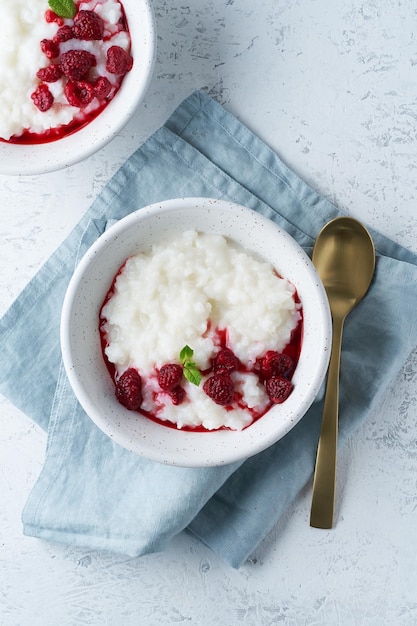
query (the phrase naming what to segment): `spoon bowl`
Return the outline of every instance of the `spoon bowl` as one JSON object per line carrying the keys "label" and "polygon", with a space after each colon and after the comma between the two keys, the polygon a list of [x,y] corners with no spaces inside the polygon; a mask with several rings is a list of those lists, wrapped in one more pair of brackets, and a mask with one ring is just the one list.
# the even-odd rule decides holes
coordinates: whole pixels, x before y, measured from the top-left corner
{"label": "spoon bowl", "polygon": [[331,302],[332,313],[335,307],[342,314],[347,315],[365,295],[367,291],[374,272],[375,260],[374,245],[368,232],[361,223],[351,217],[341,217],[333,220],[326,225],[319,234],[314,247],[312,259],[325,287],[328,297]]}
{"label": "spoon bowl", "polygon": [[329,366],[321,429],[318,447],[313,486],[313,492],[310,521],[310,525],[319,528],[331,528],[333,524],[338,424],[339,378],[342,335],[345,318],[367,293],[374,273],[375,265],[375,248],[369,232],[359,221],[349,217],[341,217],[331,220],[319,233],[313,251],[312,260],[319,274],[327,294],[333,322],[332,350]]}

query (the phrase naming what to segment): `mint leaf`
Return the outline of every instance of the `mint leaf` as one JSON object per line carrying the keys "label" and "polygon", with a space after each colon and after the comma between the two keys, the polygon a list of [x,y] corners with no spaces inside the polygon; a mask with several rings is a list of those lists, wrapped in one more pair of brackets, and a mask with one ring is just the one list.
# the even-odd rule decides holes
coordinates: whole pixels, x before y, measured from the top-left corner
{"label": "mint leaf", "polygon": [[77,9],[74,0],[48,0],[48,4],[50,8],[54,13],[60,17],[65,18],[72,18],[76,15]]}
{"label": "mint leaf", "polygon": [[183,373],[186,379],[193,384],[197,386],[200,384],[202,376],[195,363],[191,360],[193,356],[194,351],[186,344],[180,352],[180,361],[183,368]]}
{"label": "mint leaf", "polygon": [[185,345],[180,352],[180,361],[183,365],[193,357],[194,351],[187,345]]}
{"label": "mint leaf", "polygon": [[200,372],[194,365],[190,363],[190,364],[184,367],[183,372],[186,379],[193,384],[197,386],[200,384],[202,376]]}

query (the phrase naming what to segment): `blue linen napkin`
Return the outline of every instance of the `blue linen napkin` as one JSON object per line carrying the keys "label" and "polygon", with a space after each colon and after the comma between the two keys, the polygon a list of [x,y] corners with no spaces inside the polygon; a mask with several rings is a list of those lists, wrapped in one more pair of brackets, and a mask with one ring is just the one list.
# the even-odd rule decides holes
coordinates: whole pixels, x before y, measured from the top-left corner
{"label": "blue linen napkin", "polygon": [[[221,198],[240,203],[264,214],[288,231],[309,252],[322,225],[341,213],[288,169],[276,154],[227,111],[202,92],[195,92],[179,106],[168,121],[129,158],[108,184],[79,223],[15,301],[0,321],[0,348],[2,356],[0,391],[48,433],[45,464],[22,513],[24,534],[76,546],[137,556],[163,549],[174,535],[186,528],[233,566],[239,567],[274,526],[281,515],[312,476],[322,411],[322,399],[317,400],[299,424],[277,444],[245,462],[217,468],[186,469],[160,465],[131,454],[106,437],[88,418],[75,399],[62,368],[59,341],[59,323],[62,300],[75,264],[108,224],[147,204],[175,197],[198,196]],[[386,391],[417,341],[415,307],[417,300],[417,256],[379,234],[372,232],[378,256],[375,276],[367,296],[347,318],[344,334],[340,394],[340,441],[341,445],[382,399]]]}

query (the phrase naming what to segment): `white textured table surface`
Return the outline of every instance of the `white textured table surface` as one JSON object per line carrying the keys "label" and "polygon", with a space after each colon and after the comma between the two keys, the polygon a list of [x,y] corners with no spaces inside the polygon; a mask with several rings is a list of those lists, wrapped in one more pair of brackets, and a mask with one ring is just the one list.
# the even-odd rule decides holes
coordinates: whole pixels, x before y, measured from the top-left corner
{"label": "white textured table surface", "polygon": [[[0,176],[0,315],[67,234],[124,159],[167,118],[178,103],[197,87],[208,91],[275,149],[290,167],[342,209],[417,252],[416,190],[417,186],[417,51],[415,28],[417,14],[414,0],[340,0],[331,4],[328,0],[194,0],[153,0],[158,37],[158,57],[149,93],[134,119],[112,143],[84,163],[53,174],[23,178]],[[0,398],[0,626],[169,625],[173,624],[265,626],[280,624],[292,626],[415,625],[417,621],[417,354],[415,350],[387,394],[385,401],[338,456],[337,527],[329,532],[309,528],[310,485],[248,562],[239,571],[230,568],[186,533],[176,538],[166,552],[136,559],[111,556],[50,544],[23,536],[19,515],[43,463],[46,435],[4,399]]]}

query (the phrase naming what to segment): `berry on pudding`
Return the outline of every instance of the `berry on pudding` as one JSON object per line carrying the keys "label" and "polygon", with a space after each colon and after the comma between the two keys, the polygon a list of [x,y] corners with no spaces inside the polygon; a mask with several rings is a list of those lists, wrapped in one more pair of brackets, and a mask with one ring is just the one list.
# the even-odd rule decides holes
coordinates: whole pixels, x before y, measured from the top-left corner
{"label": "berry on pudding", "polygon": [[0,27],[0,106],[2,113],[0,120],[0,140],[15,143],[38,143],[55,140],[82,127],[96,117],[116,95],[126,74],[131,70],[133,63],[128,25],[121,0],[44,0],[13,0],[2,8],[4,15]]}
{"label": "berry on pudding", "polygon": [[[98,321],[104,359],[115,386],[117,398],[124,406],[164,425],[186,430],[209,431],[221,429],[242,430],[261,417],[274,405],[284,403],[293,391],[293,377],[301,350],[303,326],[302,307],[293,285],[275,271],[271,264],[257,258],[220,235],[187,231],[164,244],[153,246],[149,252],[136,254],[128,258],[117,273],[101,307]],[[123,382],[123,400],[118,389],[125,376],[132,381],[132,392],[127,391],[128,383]],[[132,396],[138,402],[129,402]]]}
{"label": "berry on pudding", "polygon": [[142,403],[141,382],[141,378],[138,372],[133,368],[129,368],[115,381],[115,394],[120,403],[128,409],[131,410],[139,410]]}

